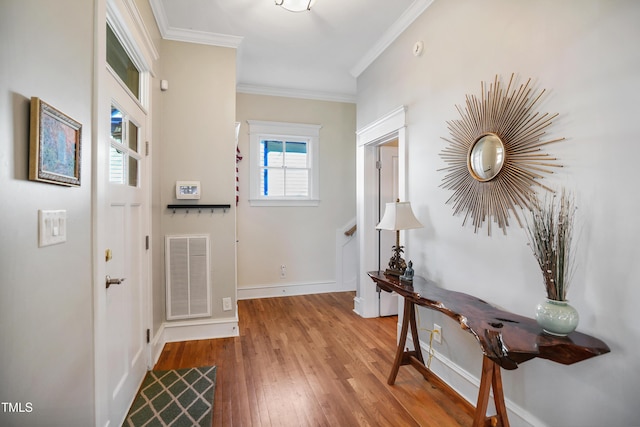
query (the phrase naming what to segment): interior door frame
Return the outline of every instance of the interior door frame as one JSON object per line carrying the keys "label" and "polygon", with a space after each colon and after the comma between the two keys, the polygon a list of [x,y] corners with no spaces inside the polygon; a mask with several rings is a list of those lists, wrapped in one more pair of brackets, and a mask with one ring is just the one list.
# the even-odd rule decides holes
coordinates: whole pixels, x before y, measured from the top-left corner
{"label": "interior door frame", "polygon": [[[106,25],[108,21],[114,30],[126,37],[129,52],[142,72],[148,74],[141,82],[141,104],[147,108],[146,131],[146,138],[141,145],[152,139],[150,86],[151,76],[151,65],[159,56],[147,32],[141,25],[143,21],[137,10],[131,8],[132,3],[122,0],[96,0],[94,28],[94,84],[92,126],[92,219],[93,259],[94,355],[94,413],[95,425],[101,427],[120,422],[122,420],[110,420],[107,394],[108,380],[104,367],[106,366],[106,333],[105,234],[104,217],[107,207],[108,181],[108,149],[103,149],[110,146],[110,126],[105,119],[110,115],[111,98],[107,84],[108,72],[106,62]],[[151,259],[149,250],[141,268],[146,271],[145,298],[144,321],[148,328],[152,326]],[[152,162],[150,152],[145,160],[147,164],[145,176],[140,178],[149,184],[145,196],[146,210],[146,234],[150,236],[151,226],[151,192]],[[147,368],[151,363],[151,346],[148,342],[145,354]]]}
{"label": "interior door frame", "polygon": [[407,187],[406,124],[407,106],[400,106],[372,123],[357,131],[356,168],[357,172],[356,181],[356,193],[359,259],[359,270],[356,296],[354,300],[354,311],[361,316],[367,318],[380,316],[378,297],[375,283],[367,276],[367,271],[378,270],[377,233],[375,229],[378,211],[377,190],[377,171],[376,167],[377,153],[377,147],[398,138],[398,194],[401,200],[405,200]]}

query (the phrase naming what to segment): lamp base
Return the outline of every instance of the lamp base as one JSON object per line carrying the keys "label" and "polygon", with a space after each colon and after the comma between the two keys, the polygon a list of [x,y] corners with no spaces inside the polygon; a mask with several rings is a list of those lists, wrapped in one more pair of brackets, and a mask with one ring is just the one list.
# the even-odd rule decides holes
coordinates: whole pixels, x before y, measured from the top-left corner
{"label": "lamp base", "polygon": [[403,252],[403,246],[395,245],[397,246],[393,246],[393,255],[390,259],[388,264],[388,268],[385,270],[385,274],[395,276],[399,276],[403,275],[407,267],[405,260],[403,259],[401,255]]}
{"label": "lamp base", "polygon": [[404,272],[400,270],[392,269],[387,268],[384,272],[385,275],[399,277],[403,275],[404,273]]}

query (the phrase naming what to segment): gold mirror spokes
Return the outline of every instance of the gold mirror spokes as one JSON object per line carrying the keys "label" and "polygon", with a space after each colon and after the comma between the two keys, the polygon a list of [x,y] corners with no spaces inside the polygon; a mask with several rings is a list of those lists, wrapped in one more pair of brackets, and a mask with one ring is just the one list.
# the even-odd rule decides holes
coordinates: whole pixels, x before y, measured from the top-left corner
{"label": "gold mirror spokes", "polygon": [[497,75],[487,90],[485,82],[481,82],[481,96],[467,95],[465,108],[456,107],[462,118],[447,122],[451,138],[442,138],[450,144],[439,153],[448,166],[442,169],[446,173],[440,186],[455,193],[446,201],[453,203],[454,215],[464,213],[463,226],[471,218],[475,233],[487,222],[488,234],[491,235],[491,223],[495,222],[505,234],[511,214],[515,217],[519,225],[523,225],[518,213],[518,209],[528,209],[530,199],[536,186],[549,190],[549,188],[539,182],[543,175],[553,173],[552,168],[561,166],[554,157],[541,151],[543,145],[563,140],[564,138],[545,140],[545,130],[558,115],[540,114],[534,108],[546,90],[535,91],[530,87],[531,79],[517,88],[511,88],[514,83],[514,74],[504,90]]}

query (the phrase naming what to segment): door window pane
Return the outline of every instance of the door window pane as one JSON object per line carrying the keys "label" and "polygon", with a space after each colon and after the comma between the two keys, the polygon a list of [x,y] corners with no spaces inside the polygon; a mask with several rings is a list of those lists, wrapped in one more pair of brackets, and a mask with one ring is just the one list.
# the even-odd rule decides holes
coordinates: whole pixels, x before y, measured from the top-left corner
{"label": "door window pane", "polygon": [[135,158],[130,156],[128,160],[129,160],[128,174],[128,182],[129,186],[133,187],[137,187],[138,183],[138,160]]}
{"label": "door window pane", "polygon": [[132,151],[133,151],[137,153],[139,152],[138,141],[138,128],[134,123],[130,122],[129,123],[128,145]]}
{"label": "door window pane", "polygon": [[122,81],[129,89],[138,100],[140,97],[140,73],[113,31],[108,24],[107,27],[107,62]]}
{"label": "door window pane", "polygon": [[139,140],[140,128],[128,119],[128,115],[113,104],[111,107],[111,136],[109,156],[109,180],[111,183],[124,184],[134,187],[138,187],[139,183],[140,165],[140,157],[139,153],[140,147]]}
{"label": "door window pane", "polygon": [[117,143],[122,143],[123,139],[123,135],[122,132],[123,128],[122,117],[122,113],[116,107],[112,106],[111,109],[111,135],[112,141],[119,142]]}
{"label": "door window pane", "polygon": [[124,151],[119,150],[113,146],[110,147],[109,172],[109,182],[115,183],[124,184],[125,180],[125,163],[126,159]]}

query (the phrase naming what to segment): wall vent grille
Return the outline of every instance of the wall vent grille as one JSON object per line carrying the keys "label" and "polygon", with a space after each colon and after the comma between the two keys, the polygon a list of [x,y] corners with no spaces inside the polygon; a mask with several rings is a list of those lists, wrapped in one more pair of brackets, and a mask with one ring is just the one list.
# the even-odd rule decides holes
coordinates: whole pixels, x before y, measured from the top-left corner
{"label": "wall vent grille", "polygon": [[184,319],[203,317],[207,317],[211,315],[209,276],[210,267],[209,240],[209,235],[185,235],[173,236],[167,235],[165,241],[167,297],[167,320]]}

